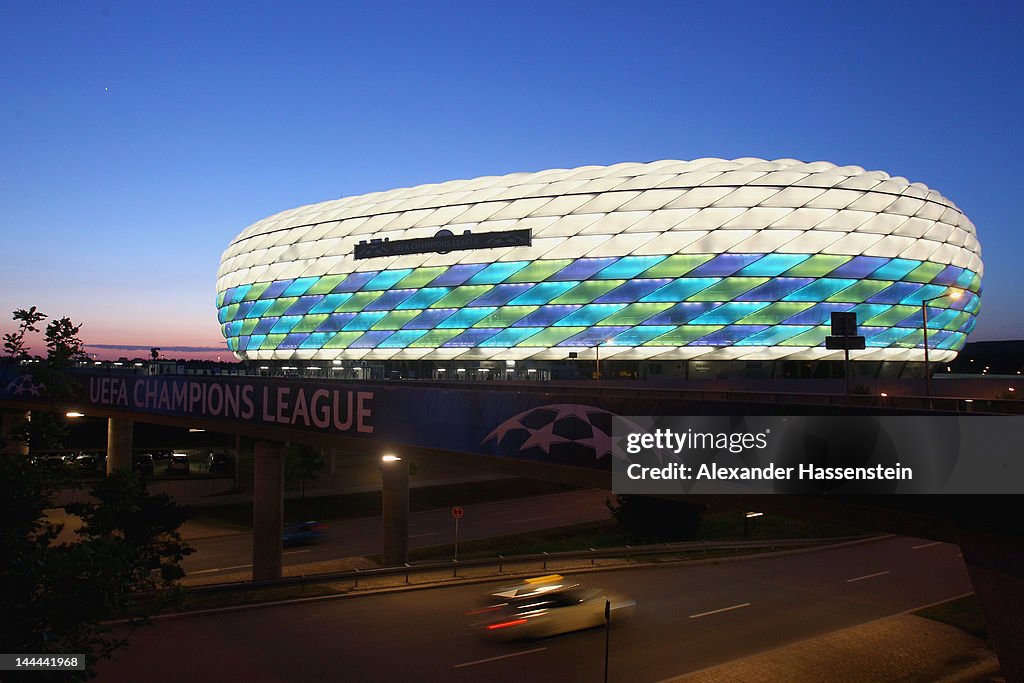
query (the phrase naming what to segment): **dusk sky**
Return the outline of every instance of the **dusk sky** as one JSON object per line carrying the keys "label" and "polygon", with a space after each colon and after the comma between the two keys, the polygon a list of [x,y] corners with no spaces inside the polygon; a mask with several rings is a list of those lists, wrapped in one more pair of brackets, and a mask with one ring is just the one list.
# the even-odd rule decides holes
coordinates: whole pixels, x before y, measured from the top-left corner
{"label": "dusk sky", "polygon": [[215,277],[221,253],[243,228],[268,215],[307,203],[429,182],[591,164],[711,157],[794,158],[879,169],[931,186],[954,201],[978,227],[985,267],[981,315],[970,341],[1024,338],[1020,210],[1024,148],[1024,4],[1017,2],[775,2],[271,3],[31,2],[0,3],[0,161],[0,331],[11,331],[10,311],[30,306],[83,323],[82,336],[100,358],[143,355],[156,345],[169,357],[231,357],[220,334],[215,305]]}

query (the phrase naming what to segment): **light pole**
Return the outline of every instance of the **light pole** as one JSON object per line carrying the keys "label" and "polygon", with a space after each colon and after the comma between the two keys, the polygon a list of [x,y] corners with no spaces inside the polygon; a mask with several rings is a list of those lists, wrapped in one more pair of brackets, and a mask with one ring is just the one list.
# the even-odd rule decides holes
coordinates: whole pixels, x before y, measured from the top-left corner
{"label": "light pole", "polygon": [[931,388],[929,350],[928,341],[928,321],[927,304],[931,302],[948,296],[954,300],[959,299],[963,293],[961,290],[951,289],[937,296],[927,299],[922,299],[923,328],[924,358],[924,371],[926,382],[926,396],[929,410],[932,405],[931,396]]}
{"label": "light pole", "polygon": [[596,371],[596,377],[597,381],[601,380],[600,358],[600,354],[599,350],[602,343],[610,343],[610,338],[609,340],[599,341],[595,344]]}

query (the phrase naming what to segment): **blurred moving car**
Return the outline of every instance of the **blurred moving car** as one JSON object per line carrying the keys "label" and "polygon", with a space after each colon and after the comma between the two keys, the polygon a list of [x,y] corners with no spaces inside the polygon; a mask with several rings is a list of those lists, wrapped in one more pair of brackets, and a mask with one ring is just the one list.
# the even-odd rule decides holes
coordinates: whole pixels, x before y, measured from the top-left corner
{"label": "blurred moving car", "polygon": [[189,456],[184,453],[172,453],[168,460],[167,472],[181,472],[188,475],[190,469]]}
{"label": "blurred moving car", "polygon": [[324,525],[316,521],[306,521],[285,525],[283,533],[283,546],[286,547],[300,545],[307,545],[319,542],[324,539]]}
{"label": "blurred moving car", "polygon": [[560,575],[550,575],[527,580],[522,584],[506,587],[488,596],[485,607],[466,612],[471,627],[488,637],[503,639],[536,639],[605,625],[606,602],[609,604],[612,623],[632,614],[636,604],[633,600],[595,588],[587,588]]}
{"label": "blurred moving car", "polygon": [[209,454],[208,465],[208,471],[211,473],[220,472],[229,473],[233,470],[233,465],[231,459],[226,453],[220,452],[212,452]]}
{"label": "blurred moving car", "polygon": [[137,471],[145,475],[153,475],[155,468],[153,455],[149,453],[138,453],[133,454],[132,465],[133,470]]}

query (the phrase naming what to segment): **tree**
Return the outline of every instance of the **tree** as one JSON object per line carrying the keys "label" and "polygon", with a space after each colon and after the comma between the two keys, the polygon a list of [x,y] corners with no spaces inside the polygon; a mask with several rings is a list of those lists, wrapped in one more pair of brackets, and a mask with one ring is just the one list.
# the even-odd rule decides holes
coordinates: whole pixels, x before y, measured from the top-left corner
{"label": "tree", "polygon": [[326,466],[320,449],[305,445],[289,445],[285,450],[285,484],[290,487],[297,483],[301,485],[302,497],[304,497],[306,481],[315,477]]}
{"label": "tree", "polygon": [[[56,544],[61,526],[47,523],[42,511],[51,506],[52,488],[40,470],[24,457],[0,456],[0,494],[9,505],[4,525],[0,526],[0,542],[8,553],[0,567],[0,614],[0,650],[13,653],[85,653],[87,670],[83,672],[62,672],[52,680],[84,679],[94,674],[96,662],[125,645],[132,632],[146,624],[154,613],[175,603],[181,596],[172,589],[176,579],[183,575],[179,562],[192,550],[182,542],[177,529],[191,512],[170,501],[166,495],[150,496],[136,473],[118,472],[96,485],[92,492],[97,502],[73,506],[84,522],[77,543]],[[125,631],[117,636],[102,622],[121,617],[128,619]],[[136,592],[163,589],[154,600],[142,604],[135,599]],[[35,671],[23,675],[26,681],[48,680]]]}
{"label": "tree", "polygon": [[706,506],[662,498],[639,495],[618,495],[615,503],[607,503],[612,515],[617,521],[630,542],[641,543],[654,543],[696,539]]}
{"label": "tree", "polygon": [[[123,646],[135,628],[147,623],[150,616],[179,598],[173,582],[184,574],[179,563],[192,550],[182,541],[177,529],[190,513],[164,495],[150,496],[136,473],[118,471],[95,486],[91,493],[95,501],[69,507],[84,519],[77,543],[57,544],[61,526],[47,523],[44,510],[51,507],[57,481],[28,458],[7,453],[0,457],[0,498],[8,505],[0,531],[0,546],[5,553],[0,564],[0,653],[86,653],[86,672],[61,672],[50,677],[38,670],[23,675],[29,681],[82,679],[93,676],[96,662]],[[54,408],[74,393],[75,380],[68,370],[84,355],[79,326],[66,317],[51,321],[44,330],[46,357],[30,367],[35,380],[46,384],[46,396]],[[64,420],[53,412],[33,411],[32,418],[14,436],[36,451],[58,447],[64,431]],[[46,316],[34,308],[16,311],[13,318],[21,323],[17,331],[4,336],[4,348],[13,359],[29,358],[28,336]],[[127,631],[117,636],[102,622],[126,616]],[[140,604],[135,598],[138,592],[160,590],[155,599]],[[2,680],[19,680],[16,674],[6,671]]]}
{"label": "tree", "polygon": [[26,336],[29,332],[36,333],[39,329],[34,326],[44,320],[47,316],[41,313],[34,306],[28,309],[18,309],[14,311],[12,319],[19,323],[16,331],[4,335],[4,349],[12,359],[21,360],[29,358]]}

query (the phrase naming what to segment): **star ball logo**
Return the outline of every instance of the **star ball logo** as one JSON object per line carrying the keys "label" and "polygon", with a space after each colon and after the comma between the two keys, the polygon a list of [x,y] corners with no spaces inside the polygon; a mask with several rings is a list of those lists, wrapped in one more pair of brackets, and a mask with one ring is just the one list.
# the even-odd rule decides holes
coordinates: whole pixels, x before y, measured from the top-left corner
{"label": "star ball logo", "polygon": [[5,389],[5,393],[15,396],[22,397],[39,397],[45,390],[46,386],[42,383],[36,383],[32,375],[25,374],[17,377],[8,383]]}
{"label": "star ball logo", "polygon": [[480,444],[485,444],[492,440],[508,454],[524,459],[541,460],[562,464],[590,467],[610,466],[611,459],[605,460],[605,456],[615,453],[612,431],[612,419],[616,415],[604,409],[580,404],[554,404],[534,408],[520,413],[508,419],[489,433]]}

